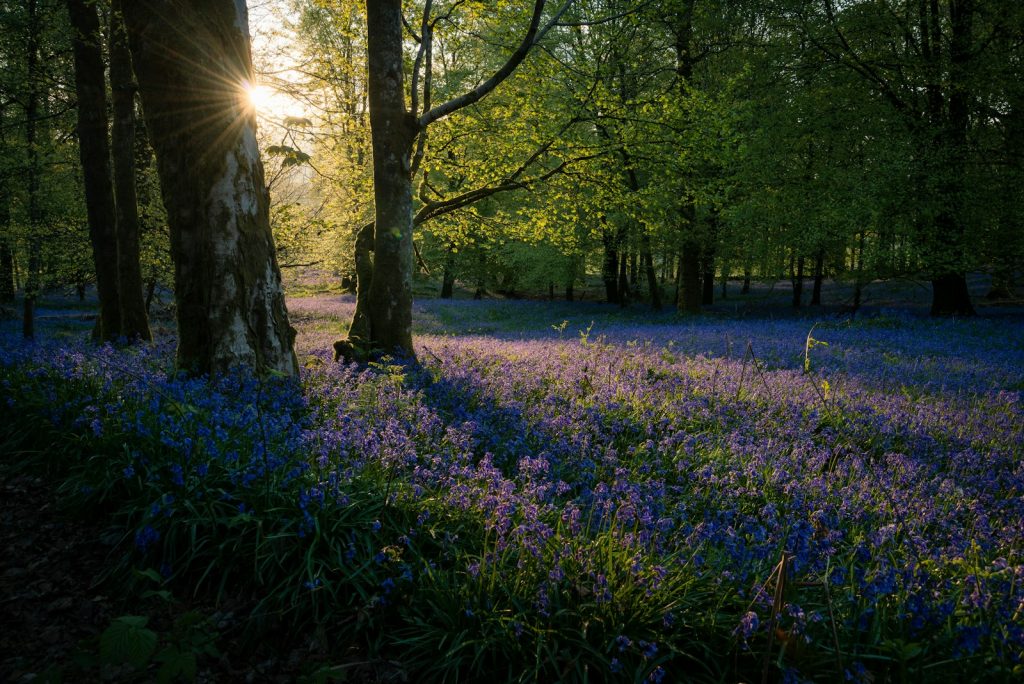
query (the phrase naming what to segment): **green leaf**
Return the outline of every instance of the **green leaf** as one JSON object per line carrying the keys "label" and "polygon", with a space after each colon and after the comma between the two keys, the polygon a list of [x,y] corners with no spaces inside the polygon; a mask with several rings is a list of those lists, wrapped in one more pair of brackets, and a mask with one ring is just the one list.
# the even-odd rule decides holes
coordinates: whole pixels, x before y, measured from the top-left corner
{"label": "green leaf", "polygon": [[111,624],[100,637],[100,655],[103,662],[113,664],[129,663],[139,670],[148,663],[156,648],[157,636],[155,632],[146,628],[148,618],[141,616],[122,616],[113,620]]}

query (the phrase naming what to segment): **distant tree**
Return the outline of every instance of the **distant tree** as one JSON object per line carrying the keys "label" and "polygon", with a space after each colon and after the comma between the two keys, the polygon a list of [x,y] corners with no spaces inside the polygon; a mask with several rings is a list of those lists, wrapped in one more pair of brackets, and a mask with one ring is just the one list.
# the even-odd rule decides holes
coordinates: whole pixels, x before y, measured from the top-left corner
{"label": "distant tree", "polygon": [[164,204],[167,211],[175,273],[174,285],[179,339],[177,357],[178,366],[193,373],[219,372],[245,364],[261,372],[297,373],[297,364],[293,349],[294,330],[289,325],[269,221],[269,200],[255,134],[255,115],[245,91],[253,82],[246,4],[232,0],[135,0],[122,4],[148,134],[156,154]]}
{"label": "distant tree", "polygon": [[26,218],[28,237],[28,258],[23,305],[22,334],[27,340],[35,337],[35,305],[40,289],[40,277],[42,242],[39,232],[42,216],[40,190],[40,177],[42,173],[38,142],[41,103],[44,94],[40,69],[40,43],[42,31],[42,23],[37,0],[27,0],[26,9],[25,53],[26,83],[24,102],[25,125],[26,173]]}

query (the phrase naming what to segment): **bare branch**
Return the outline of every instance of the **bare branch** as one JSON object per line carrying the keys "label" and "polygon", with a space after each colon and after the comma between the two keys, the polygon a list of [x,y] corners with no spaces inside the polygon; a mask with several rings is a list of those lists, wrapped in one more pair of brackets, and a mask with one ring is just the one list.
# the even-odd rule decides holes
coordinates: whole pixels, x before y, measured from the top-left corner
{"label": "bare branch", "polygon": [[431,123],[478,101],[492,91],[514,71],[525,58],[534,45],[554,26],[573,1],[566,0],[548,23],[541,30],[540,22],[546,2],[545,0],[535,0],[534,10],[528,30],[521,43],[501,68],[488,79],[472,90],[427,111],[417,120],[421,129],[425,128]]}
{"label": "bare branch", "polygon": [[[429,33],[430,27],[429,21],[432,5],[432,0],[426,0],[424,6],[421,25],[421,39],[419,39],[419,47],[413,65],[411,80],[411,96],[410,113],[414,116],[418,116],[419,102],[419,78],[421,65],[425,52],[429,50],[430,37]],[[428,109],[429,105],[425,103],[424,110]]]}

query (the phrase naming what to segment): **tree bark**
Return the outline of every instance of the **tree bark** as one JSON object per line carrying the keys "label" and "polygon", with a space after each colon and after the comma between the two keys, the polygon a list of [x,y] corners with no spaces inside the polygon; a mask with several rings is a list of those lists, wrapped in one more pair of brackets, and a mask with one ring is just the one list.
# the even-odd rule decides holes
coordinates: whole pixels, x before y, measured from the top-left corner
{"label": "tree bark", "polygon": [[[8,231],[10,227],[10,195],[6,178],[0,178],[0,302],[6,303],[13,302],[15,298],[13,251],[9,242]],[[4,143],[0,138],[0,144]]]}
{"label": "tree bark", "polygon": [[118,251],[115,210],[111,175],[106,93],[99,18],[96,5],[85,0],[66,0],[72,30],[72,43],[75,67],[75,87],[78,104],[78,133],[80,158],[82,166],[90,239],[92,246],[100,308],[98,334],[100,341],[116,340],[122,334],[118,282]]}
{"label": "tree bark", "polygon": [[658,281],[653,259],[650,236],[646,226],[641,226],[641,255],[649,291],[650,303],[653,309],[657,311],[661,310],[662,306],[660,286]]}
{"label": "tree bark", "polygon": [[620,257],[618,280],[618,302],[620,307],[625,307],[629,305],[630,301],[630,289],[628,275],[628,256],[624,251]]}
{"label": "tree bark", "polygon": [[399,352],[412,357],[412,284],[413,262],[412,235],[412,187],[410,173],[412,145],[418,130],[414,117],[406,110],[404,89],[403,32],[400,0],[373,0],[367,2],[368,88],[372,145],[375,210],[374,272],[368,295],[368,310],[370,322],[370,338],[374,346],[388,353]]}
{"label": "tree bark", "polygon": [[702,301],[702,305],[712,305],[714,302],[714,283],[715,277],[714,262],[714,250],[709,244],[705,244],[701,254]]}
{"label": "tree bark", "polygon": [[28,85],[25,105],[27,162],[26,168],[28,236],[29,251],[23,303],[22,332],[25,339],[33,339],[35,331],[35,304],[39,289],[39,272],[41,260],[41,241],[38,233],[41,216],[39,201],[40,180],[39,157],[36,141],[36,127],[39,116],[39,80],[38,67],[40,28],[37,0],[27,0],[28,36],[26,47],[26,58]]}
{"label": "tree bark", "polygon": [[815,260],[813,278],[812,298],[810,303],[813,307],[821,305],[821,295],[823,282],[824,268],[824,250],[819,250],[815,256]]}
{"label": "tree bark", "polygon": [[578,269],[578,257],[574,255],[569,258],[568,272],[565,289],[565,300],[570,302],[574,301],[574,287],[577,279]]}
{"label": "tree bark", "polygon": [[120,308],[120,333],[127,339],[148,341],[152,340],[144,298],[139,249],[139,224],[135,174],[135,87],[127,38],[121,12],[122,0],[114,0],[110,16],[110,79],[112,98],[113,120],[111,132],[111,143],[113,167],[113,184],[116,212],[117,287]]}
{"label": "tree bark", "polygon": [[604,258],[602,266],[602,279],[604,283],[606,292],[606,302],[611,303],[618,303],[619,299],[618,276],[617,272],[619,259],[617,239],[617,235],[602,217],[602,223],[606,223],[602,232],[602,239],[604,250]]}
{"label": "tree bark", "polygon": [[[950,25],[948,102],[945,109],[933,107],[932,116],[939,148],[943,153],[940,161],[944,178],[941,191],[942,206],[935,220],[935,238],[942,253],[932,265],[933,298],[931,308],[931,316],[961,315],[970,316],[975,314],[968,290],[964,271],[967,261],[965,238],[966,229],[964,204],[968,129],[970,124],[969,118],[968,67],[972,58],[973,0],[949,0]],[[933,21],[938,21],[937,13],[933,6]]]}
{"label": "tree bark", "polygon": [[122,6],[147,129],[156,154],[163,200],[168,216],[175,273],[175,295],[179,336],[177,366],[191,373],[219,373],[236,366],[250,366],[258,372],[298,373],[293,347],[294,331],[288,323],[282,284],[269,225],[269,199],[255,135],[255,114],[243,90],[253,79],[245,3],[238,0],[132,0]]}
{"label": "tree bark", "polygon": [[794,259],[792,256],[790,261],[792,289],[792,307],[799,309],[802,305],[802,299],[804,280],[804,275],[805,257],[801,255],[795,258],[795,271],[794,268]]}
{"label": "tree bark", "polygon": [[440,294],[440,298],[445,299],[452,299],[453,297],[455,279],[454,274],[447,265],[443,268],[442,279],[442,285]]}
{"label": "tree bark", "polygon": [[[696,207],[692,198],[687,195],[680,207],[680,229],[683,236],[677,292],[677,305],[679,313],[696,314],[701,312],[702,293],[700,287],[700,245],[696,233]],[[687,99],[695,61],[692,44],[693,30],[693,22],[696,0],[682,0],[673,20],[674,43],[679,96],[683,100]]]}

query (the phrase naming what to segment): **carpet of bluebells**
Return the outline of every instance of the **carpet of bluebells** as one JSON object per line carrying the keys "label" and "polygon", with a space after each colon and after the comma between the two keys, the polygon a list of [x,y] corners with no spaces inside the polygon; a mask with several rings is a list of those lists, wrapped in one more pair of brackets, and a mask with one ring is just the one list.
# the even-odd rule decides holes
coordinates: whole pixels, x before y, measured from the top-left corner
{"label": "carpet of bluebells", "polygon": [[1008,681],[1024,675],[1024,344],[1019,321],[920,321],[895,316],[861,320],[682,320],[582,306],[555,308],[533,303],[427,302],[417,308],[417,363],[388,358],[363,366],[332,363],[328,350],[351,305],[328,297],[289,302],[299,333],[300,380],[254,378],[243,371],[216,379],[189,379],[172,374],[173,339],[140,350],[91,347],[82,332],[25,345],[11,333],[0,344],[0,385],[7,415],[20,416],[7,430],[61,436],[68,504],[109,515],[123,525],[126,565],[157,569],[169,586],[220,598],[243,596],[251,601],[253,624],[327,625],[337,650],[386,661],[420,679],[555,681],[756,681],[766,673],[777,681]]}

